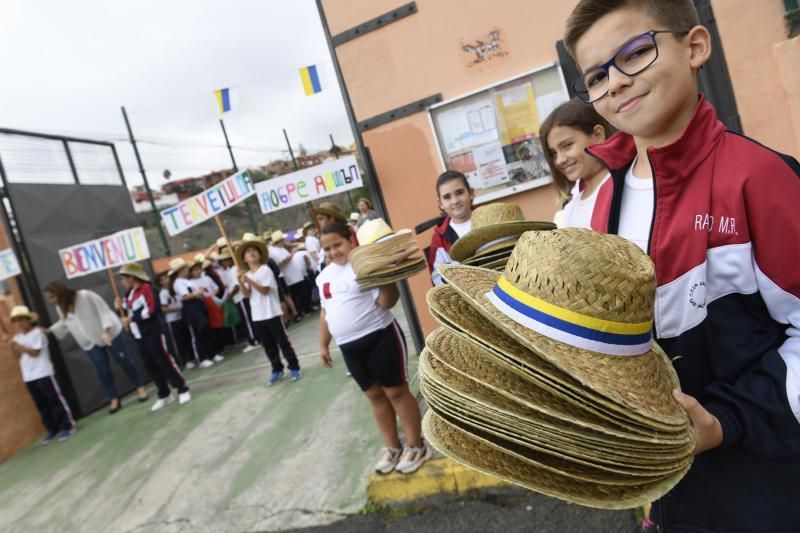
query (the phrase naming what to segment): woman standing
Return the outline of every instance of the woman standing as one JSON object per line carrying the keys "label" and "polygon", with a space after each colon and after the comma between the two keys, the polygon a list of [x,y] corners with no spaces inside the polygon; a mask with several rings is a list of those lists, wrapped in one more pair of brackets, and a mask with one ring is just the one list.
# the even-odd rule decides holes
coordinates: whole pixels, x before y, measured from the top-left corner
{"label": "woman standing", "polygon": [[374,211],[370,200],[365,197],[361,197],[357,203],[357,207],[359,212],[358,217],[356,223],[357,228],[360,228],[366,221],[377,219],[381,217]]}
{"label": "woman standing", "polygon": [[49,301],[55,305],[59,320],[44,332],[62,339],[69,333],[81,349],[85,351],[94,366],[98,376],[105,389],[110,402],[109,413],[116,413],[121,407],[118,394],[109,362],[109,356],[120,366],[137,389],[137,395],[140,402],[147,401],[148,397],[135,363],[128,353],[122,333],[122,324],[119,318],[98,294],[89,290],[74,290],[59,282],[51,282],[45,288],[45,294]]}

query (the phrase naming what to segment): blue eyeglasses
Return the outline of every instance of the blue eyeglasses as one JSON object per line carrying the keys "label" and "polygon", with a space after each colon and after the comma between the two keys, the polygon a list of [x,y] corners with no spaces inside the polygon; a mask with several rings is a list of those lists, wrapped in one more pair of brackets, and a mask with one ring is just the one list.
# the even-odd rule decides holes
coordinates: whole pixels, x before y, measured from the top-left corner
{"label": "blue eyeglasses", "polygon": [[609,71],[612,66],[626,76],[634,76],[640,73],[654,63],[658,57],[658,49],[655,35],[666,33],[679,35],[690,33],[686,31],[659,30],[651,30],[632,39],[620,48],[611,60],[602,65],[593,68],[574,81],[572,87],[579,98],[586,103],[591,103],[603,98],[609,91]]}

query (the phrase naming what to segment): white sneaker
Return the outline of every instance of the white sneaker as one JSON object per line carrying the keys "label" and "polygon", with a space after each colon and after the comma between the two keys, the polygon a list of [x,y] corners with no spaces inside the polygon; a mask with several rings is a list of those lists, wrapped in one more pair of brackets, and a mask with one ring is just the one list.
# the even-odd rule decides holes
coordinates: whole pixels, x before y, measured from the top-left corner
{"label": "white sneaker", "polygon": [[416,471],[431,457],[432,453],[431,449],[423,439],[421,448],[410,447],[406,447],[403,452],[402,456],[394,469],[402,474],[409,474]]}
{"label": "white sneaker", "polygon": [[179,393],[178,397],[178,401],[179,405],[183,405],[187,403],[191,400],[191,394],[189,390],[186,391],[182,393]]}
{"label": "white sneaker", "polygon": [[213,366],[213,364],[214,364],[212,360],[203,360],[199,365],[200,368],[207,368]]}
{"label": "white sneaker", "polygon": [[226,358],[220,354],[218,354],[214,356],[213,361],[218,363],[223,361]]}
{"label": "white sneaker", "polygon": [[191,361],[186,363],[185,368],[186,370],[190,370],[196,368],[196,367],[195,363]]}
{"label": "white sneaker", "polygon": [[151,408],[151,412],[156,412],[162,409],[168,405],[174,402],[174,398],[171,394],[164,398],[160,398],[155,402]]}
{"label": "white sneaker", "polygon": [[244,348],[243,353],[247,353],[251,351],[255,350],[259,348],[259,345],[249,345]]}
{"label": "white sneaker", "polygon": [[375,466],[375,471],[380,474],[386,474],[390,473],[394,470],[400,459],[402,450],[398,448],[383,447],[381,451],[381,458]]}

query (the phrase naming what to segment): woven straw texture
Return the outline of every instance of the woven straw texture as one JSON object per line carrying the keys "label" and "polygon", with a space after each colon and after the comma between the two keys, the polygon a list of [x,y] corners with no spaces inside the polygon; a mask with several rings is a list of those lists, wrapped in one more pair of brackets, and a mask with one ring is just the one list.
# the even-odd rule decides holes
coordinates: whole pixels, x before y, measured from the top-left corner
{"label": "woven straw texture", "polygon": [[[526,232],[509,259],[504,275],[513,285],[527,293],[569,310],[594,317],[621,322],[644,322],[652,319],[655,290],[653,264],[636,246],[622,238],[611,235],[602,235],[586,230],[571,228],[546,232]],[[680,425],[685,423],[686,415],[672,397],[671,391],[678,386],[677,375],[662,350],[654,342],[650,351],[640,356],[611,356],[573,347],[549,338],[518,324],[498,311],[487,299],[486,293],[492,290],[500,276],[497,272],[472,267],[446,266],[439,269],[445,279],[478,310],[503,330],[579,381],[583,385],[647,417],[665,424]],[[567,259],[581,268],[566,269],[562,266]]]}
{"label": "woven straw texture", "polygon": [[[547,222],[526,221],[520,207],[515,204],[496,203],[480,207],[474,210],[472,217],[472,227],[471,231],[460,237],[453,245],[450,250],[451,257],[455,260],[461,262],[475,254],[476,249],[482,245],[497,239],[514,235],[518,235],[531,230],[548,230],[556,228],[554,224]],[[488,253],[489,248],[482,253]]]}
{"label": "woven straw texture", "polygon": [[323,202],[318,206],[313,208],[312,211],[316,214],[318,213],[327,215],[347,224],[347,218],[341,211],[339,207],[335,204],[331,202]]}
{"label": "woven straw texture", "polygon": [[432,315],[443,325],[469,338],[493,354],[497,363],[512,367],[525,378],[534,381],[541,387],[574,404],[592,406],[598,411],[613,419],[623,418],[630,421],[634,421],[645,427],[653,427],[665,430],[675,430],[675,426],[654,421],[627,408],[584,386],[571,376],[549,362],[544,357],[529,349],[489,321],[452,287],[444,285],[430,289],[427,295],[427,302]]}
{"label": "woven straw texture", "polygon": [[423,432],[430,443],[449,457],[472,468],[541,493],[571,502],[593,507],[611,509],[625,509],[639,506],[659,498],[671,489],[682,477],[688,467],[682,471],[659,481],[631,486],[627,485],[611,485],[579,481],[541,468],[495,449],[476,439],[429,411],[423,419]]}

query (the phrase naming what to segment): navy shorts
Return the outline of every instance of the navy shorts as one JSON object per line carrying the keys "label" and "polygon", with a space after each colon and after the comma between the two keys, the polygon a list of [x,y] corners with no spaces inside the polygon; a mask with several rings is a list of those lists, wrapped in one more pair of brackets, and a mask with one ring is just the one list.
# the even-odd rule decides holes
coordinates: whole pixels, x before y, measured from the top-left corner
{"label": "navy shorts", "polygon": [[394,321],[388,326],[348,343],[339,346],[348,370],[361,389],[365,391],[376,383],[382,387],[395,387],[408,383],[407,368],[408,354],[405,338],[398,323]]}

